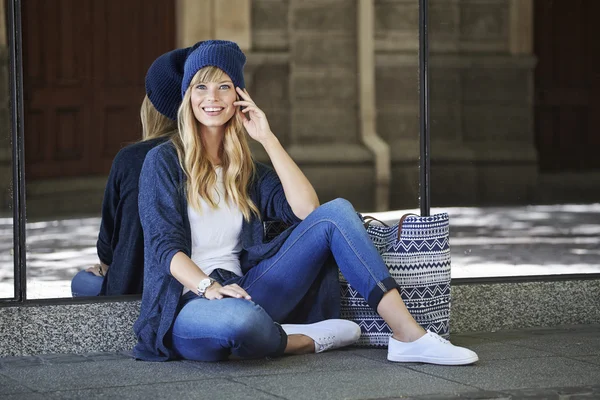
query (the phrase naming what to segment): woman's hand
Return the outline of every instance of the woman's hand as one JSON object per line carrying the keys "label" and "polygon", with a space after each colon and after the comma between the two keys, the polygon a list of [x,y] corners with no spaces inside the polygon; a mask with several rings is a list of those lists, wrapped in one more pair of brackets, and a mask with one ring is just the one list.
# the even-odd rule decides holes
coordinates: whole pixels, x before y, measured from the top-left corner
{"label": "woman's hand", "polygon": [[247,300],[251,300],[251,296],[242,288],[236,284],[232,284],[224,286],[220,285],[218,282],[215,282],[206,289],[204,295],[205,298],[211,300],[218,299],[222,299],[225,297],[239,298],[243,298]]}
{"label": "woman's hand", "polygon": [[101,263],[100,263],[86,269],[87,272],[90,272],[97,276],[99,276],[104,277],[106,274],[107,269],[108,271],[108,266]]}
{"label": "woman's hand", "polygon": [[240,106],[245,108],[240,112],[247,115],[249,119],[242,115],[243,119],[243,123],[249,135],[255,140],[264,145],[267,140],[271,139],[274,135],[271,131],[266,115],[253,101],[246,90],[236,87],[236,90],[242,100],[237,101],[232,104],[235,106]]}

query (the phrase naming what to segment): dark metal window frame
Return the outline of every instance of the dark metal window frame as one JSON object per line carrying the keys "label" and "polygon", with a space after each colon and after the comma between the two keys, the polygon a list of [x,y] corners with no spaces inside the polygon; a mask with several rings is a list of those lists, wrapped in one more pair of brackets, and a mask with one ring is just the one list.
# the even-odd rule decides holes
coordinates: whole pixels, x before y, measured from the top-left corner
{"label": "dark metal window frame", "polygon": [[[0,299],[0,305],[70,304],[79,303],[92,303],[135,300],[141,296],[123,296],[27,300],[26,289],[26,202],[25,187],[26,183],[24,167],[25,154],[24,149],[23,75],[22,70],[22,39],[21,16],[21,0],[7,0],[8,43],[10,63],[10,88],[12,151],[12,165],[14,253],[14,297]],[[430,96],[428,32],[429,25],[428,0],[419,0],[419,49],[420,155],[419,170],[420,180],[419,203],[421,215],[430,216]],[[547,281],[581,279],[597,279],[600,274],[571,274],[563,275],[461,279],[452,280],[453,284],[467,284],[532,281]]]}

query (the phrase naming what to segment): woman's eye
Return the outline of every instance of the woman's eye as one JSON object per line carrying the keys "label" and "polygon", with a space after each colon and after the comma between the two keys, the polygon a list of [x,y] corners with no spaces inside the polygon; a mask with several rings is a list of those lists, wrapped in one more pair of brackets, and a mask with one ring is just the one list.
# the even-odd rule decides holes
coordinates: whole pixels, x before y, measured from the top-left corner
{"label": "woman's eye", "polygon": [[206,88],[206,85],[200,84],[198,85],[196,85],[196,89],[203,90],[207,89]]}
{"label": "woman's eye", "polygon": [[225,90],[226,90],[230,89],[230,85],[226,84],[223,85],[222,86],[221,84],[220,89]]}

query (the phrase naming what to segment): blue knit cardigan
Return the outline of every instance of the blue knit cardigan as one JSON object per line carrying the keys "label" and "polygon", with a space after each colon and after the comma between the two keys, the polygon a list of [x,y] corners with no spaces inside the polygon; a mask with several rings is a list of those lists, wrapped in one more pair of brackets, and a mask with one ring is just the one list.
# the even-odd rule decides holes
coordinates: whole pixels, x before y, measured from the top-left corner
{"label": "blue knit cardigan", "polygon": [[109,266],[101,291],[101,295],[117,295],[138,294],[142,293],[144,254],[143,234],[138,211],[138,182],[144,160],[149,151],[167,140],[163,137],[140,142],[129,145],[119,151],[113,161],[105,190],[102,206],[101,223],[97,244],[97,251],[100,261]]}
{"label": "blue knit cardigan", "polygon": [[[168,343],[170,335],[168,333],[175,319],[183,286],[170,273],[171,260],[176,253],[182,252],[191,257],[191,233],[187,211],[187,201],[185,193],[186,177],[180,166],[175,148],[171,142],[167,142],[149,151],[142,168],[139,184],[139,213],[144,235],[145,259],[144,286],[140,315],[133,328],[139,342],[132,351],[136,358],[151,361],[163,361],[176,358]],[[276,253],[300,220],[296,217],[287,201],[280,181],[274,170],[264,164],[256,163],[256,176],[249,188],[250,197],[259,209],[263,220],[280,220],[291,226],[272,241],[265,243],[263,239],[263,225],[261,220],[254,217],[249,222],[244,219],[241,235],[242,245],[241,266],[244,273],[262,260],[271,257]]]}

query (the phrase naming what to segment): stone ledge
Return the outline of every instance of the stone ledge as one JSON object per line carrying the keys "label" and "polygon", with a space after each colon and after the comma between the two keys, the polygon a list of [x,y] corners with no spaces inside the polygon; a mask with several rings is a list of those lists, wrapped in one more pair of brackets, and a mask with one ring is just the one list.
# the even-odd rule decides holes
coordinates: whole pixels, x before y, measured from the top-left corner
{"label": "stone ledge", "polygon": [[[452,288],[452,314],[451,327],[452,333],[545,327],[572,324],[600,324],[600,298],[594,294],[600,292],[600,279],[571,279],[573,280],[472,284],[464,283],[454,284]],[[136,342],[131,328],[139,313],[140,301],[105,301],[95,303],[56,304],[52,305],[34,304],[0,307],[0,356],[20,356],[55,353],[76,353],[129,351]]]}

